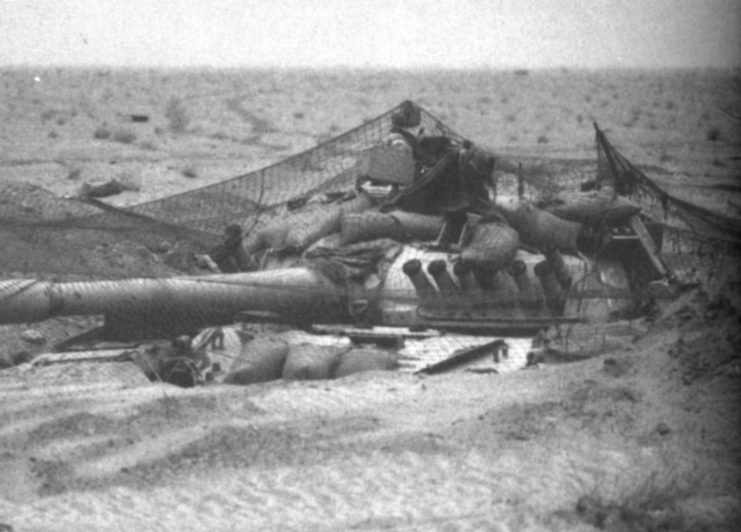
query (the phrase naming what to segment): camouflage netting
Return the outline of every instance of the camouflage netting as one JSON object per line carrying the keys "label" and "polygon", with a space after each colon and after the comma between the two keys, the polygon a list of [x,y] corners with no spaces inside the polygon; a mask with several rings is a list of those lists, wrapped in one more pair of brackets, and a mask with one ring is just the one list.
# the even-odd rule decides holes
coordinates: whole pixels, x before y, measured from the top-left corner
{"label": "camouflage netting", "polygon": [[[246,233],[255,232],[286,212],[286,203],[323,194],[352,190],[357,176],[357,158],[362,151],[380,143],[389,133],[397,107],[358,127],[320,145],[268,167],[209,186],[119,210],[96,200],[61,199],[41,189],[19,185],[0,185],[0,238],[11,246],[0,256],[0,272],[75,274],[100,277],[158,276],[165,274],[167,269],[151,263],[146,251],[172,256],[172,260],[165,260],[173,269],[188,272],[192,266],[188,256],[195,252],[205,253],[223,233],[226,226],[236,223],[244,227]],[[422,112],[421,126],[429,135],[444,135],[461,142],[460,136],[427,112]],[[112,255],[114,247],[122,252],[134,250],[139,260],[133,263]]]}
{"label": "camouflage netting", "polygon": [[[419,115],[412,128],[416,136],[422,129],[427,137],[447,137],[454,146],[466,146],[469,142],[426,111],[407,101],[390,111],[316,147],[268,167],[206,187],[122,209],[91,199],[61,199],[42,189],[26,185],[5,185],[0,188],[0,239],[4,247],[0,259],[0,270],[5,278],[48,278],[66,280],[102,279],[111,281],[111,316],[122,308],[116,299],[126,285],[115,285],[114,279],[145,278],[168,290],[167,279],[176,276],[211,273],[195,259],[212,249],[230,224],[242,227],[248,251],[276,250],[281,261],[280,251],[289,248],[302,251],[337,220],[338,212],[352,214],[364,197],[352,197],[360,172],[360,154],[384,142],[394,126],[394,116]],[[496,159],[497,194],[522,198],[538,205],[546,205],[587,185],[597,188],[609,186],[641,206],[644,222],[670,270],[693,268],[701,262],[707,268],[728,268],[739,252],[738,222],[671,196],[615,150],[597,128],[597,157],[595,161],[506,157]],[[290,280],[274,288],[283,294],[307,292],[312,297],[321,292],[313,305],[296,307],[295,312],[329,315],[326,306],[337,306],[337,317],[348,311],[348,303],[334,292],[356,269],[373,262],[375,266],[399,253],[393,244],[324,253],[314,248],[311,266],[331,281],[329,285],[290,285]],[[415,197],[400,195],[387,207],[414,205],[418,218],[405,222],[393,217],[390,223],[399,224],[398,241],[430,240],[430,231],[440,229],[427,223]],[[168,294],[143,321],[158,315],[190,323],[186,315],[195,311]],[[0,283],[0,304],[35,288],[29,284]],[[223,284],[227,293],[238,283],[225,276],[191,283],[195,292],[205,283]],[[455,204],[459,191],[441,187],[433,199]],[[445,171],[449,160],[443,157],[429,166],[426,178]],[[615,293],[586,291],[580,297],[613,298]],[[157,291],[156,284],[140,284],[140,298]],[[498,297],[498,312],[507,314],[506,298]],[[281,229],[280,220],[286,221],[282,229],[292,228],[290,239]],[[287,312],[291,304],[289,297],[279,310]],[[352,237],[342,232],[339,237],[349,244]],[[414,298],[411,290],[399,298]],[[297,264],[289,257],[284,266]],[[710,265],[702,259],[714,257]],[[542,315],[541,324],[551,315]],[[482,316],[467,316],[474,321]]]}

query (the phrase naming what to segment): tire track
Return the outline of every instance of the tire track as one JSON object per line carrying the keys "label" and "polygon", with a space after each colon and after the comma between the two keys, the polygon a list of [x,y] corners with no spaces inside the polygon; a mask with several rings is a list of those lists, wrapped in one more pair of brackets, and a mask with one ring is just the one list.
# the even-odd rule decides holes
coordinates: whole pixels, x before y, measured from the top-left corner
{"label": "tire track", "polygon": [[[127,488],[112,488],[98,493],[70,493],[29,504],[0,508],[17,516],[17,525],[41,530],[55,522],[60,528],[89,526],[97,530],[128,528],[152,530],[227,530],[231,529],[292,530],[368,529],[383,525],[399,529],[463,529],[498,523],[502,530],[541,529],[539,518],[573,500],[573,494],[563,491],[562,479],[554,479],[555,468],[545,476],[541,475],[544,464],[540,459],[525,468],[506,453],[495,460],[473,452],[449,455],[405,452],[392,455],[376,453],[303,468],[247,469],[236,472],[223,472],[174,486],[138,491]],[[542,500],[546,493],[551,495],[547,507],[533,507],[527,501]],[[549,464],[557,469],[560,456]],[[604,453],[592,458],[605,460]]]}

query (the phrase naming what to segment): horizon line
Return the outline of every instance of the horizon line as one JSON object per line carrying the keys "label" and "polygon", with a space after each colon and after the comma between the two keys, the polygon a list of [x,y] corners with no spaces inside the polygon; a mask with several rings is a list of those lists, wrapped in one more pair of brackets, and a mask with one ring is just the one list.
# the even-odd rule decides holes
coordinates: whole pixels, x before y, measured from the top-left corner
{"label": "horizon line", "polygon": [[736,70],[741,69],[741,64],[717,65],[661,65],[657,66],[639,65],[609,65],[593,66],[575,65],[531,66],[477,65],[463,66],[441,65],[401,66],[383,65],[271,65],[267,64],[221,65],[117,65],[104,63],[82,64],[15,63],[0,65],[0,70],[26,70],[33,69],[56,70],[102,70],[123,71],[130,70],[149,71],[153,70],[172,71],[192,71],[196,70],[213,71],[253,70],[260,71],[365,71],[414,72],[447,71],[455,72],[466,71],[488,71],[522,73],[545,71],[683,71]]}

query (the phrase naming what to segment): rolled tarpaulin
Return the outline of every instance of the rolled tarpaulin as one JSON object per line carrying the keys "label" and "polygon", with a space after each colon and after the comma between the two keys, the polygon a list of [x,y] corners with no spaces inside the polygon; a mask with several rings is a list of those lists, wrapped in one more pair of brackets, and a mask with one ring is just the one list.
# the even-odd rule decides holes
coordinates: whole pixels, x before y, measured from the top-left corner
{"label": "rolled tarpaulin", "polygon": [[353,243],[383,238],[389,238],[399,241],[417,240],[424,241],[430,241],[436,239],[442,230],[443,224],[442,217],[415,213],[397,210],[389,212],[370,211],[359,213],[346,213],[341,216],[340,221],[341,245],[348,245]]}

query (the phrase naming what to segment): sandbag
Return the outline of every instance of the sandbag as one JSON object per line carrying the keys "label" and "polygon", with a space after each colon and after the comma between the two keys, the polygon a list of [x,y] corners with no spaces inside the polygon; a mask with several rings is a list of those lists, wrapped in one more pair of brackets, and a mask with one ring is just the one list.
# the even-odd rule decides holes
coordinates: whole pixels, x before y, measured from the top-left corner
{"label": "sandbag", "polygon": [[570,195],[563,204],[550,206],[545,209],[562,219],[589,225],[615,225],[627,220],[641,210],[640,206],[626,198],[609,196],[602,193],[591,193],[587,194]]}
{"label": "sandbag", "polygon": [[316,241],[329,234],[340,230],[340,218],[343,213],[354,213],[362,211],[372,206],[372,201],[366,194],[361,194],[345,202],[326,204],[316,204],[288,214],[270,222],[267,226],[247,236],[244,242],[245,249],[250,255],[265,249],[281,249],[290,248],[300,252]]}
{"label": "sandbag", "polygon": [[470,229],[470,239],[461,252],[460,257],[461,261],[472,266],[476,269],[498,270],[509,264],[514,258],[520,243],[518,233],[512,228],[502,223],[495,222],[480,223]]}
{"label": "sandbag", "polygon": [[517,232],[522,244],[541,250],[556,249],[566,251],[577,251],[577,238],[581,231],[582,227],[580,223],[565,220],[549,212],[540,209],[530,204],[521,204],[514,209],[503,211],[508,222]]}
{"label": "sandbag", "polygon": [[335,378],[338,378],[359,372],[385,370],[394,370],[398,365],[398,358],[395,352],[377,349],[365,348],[350,349],[342,355],[334,374]]}
{"label": "sandbag", "polygon": [[292,345],[283,367],[282,378],[288,380],[308,380],[329,379],[333,377],[334,372],[340,361],[342,354],[348,349],[335,346],[308,344]]}
{"label": "sandbag", "polygon": [[340,218],[345,214],[362,212],[372,206],[372,202],[367,195],[361,194],[353,199],[345,202],[327,205],[321,205],[311,212],[312,216],[307,221],[301,220],[291,221],[292,225],[285,238],[284,247],[299,250],[303,250],[321,238],[340,230]]}
{"label": "sandbag", "polygon": [[289,345],[282,341],[268,338],[258,338],[244,345],[239,356],[232,365],[229,372],[224,378],[223,383],[243,385],[274,380],[281,378],[285,362],[289,352]]}
{"label": "sandbag", "polygon": [[426,215],[402,211],[394,211],[383,213],[376,211],[372,211],[357,214],[345,213],[340,219],[340,245],[348,245],[353,243],[384,238],[390,238],[397,241],[407,241],[413,239],[427,241],[436,239],[443,226],[443,218],[436,216]]}

